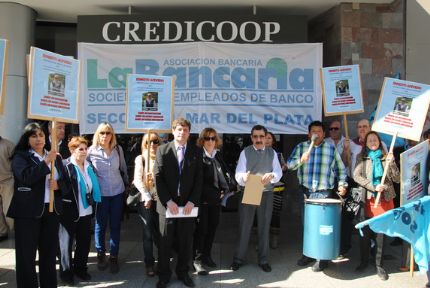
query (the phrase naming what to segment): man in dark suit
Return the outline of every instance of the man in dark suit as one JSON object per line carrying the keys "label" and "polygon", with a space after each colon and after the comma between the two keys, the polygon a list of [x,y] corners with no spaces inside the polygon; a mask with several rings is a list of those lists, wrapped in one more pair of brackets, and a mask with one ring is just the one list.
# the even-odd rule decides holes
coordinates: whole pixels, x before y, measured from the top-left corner
{"label": "man in dark suit", "polygon": [[170,257],[173,244],[177,247],[178,256],[176,270],[177,277],[188,287],[196,286],[188,274],[189,269],[188,265],[192,256],[192,248],[195,218],[166,218],[167,209],[173,215],[179,214],[179,207],[183,207],[183,214],[188,215],[199,203],[202,185],[202,153],[200,149],[193,145],[187,143],[190,133],[191,123],[182,117],[173,121],[172,126],[173,141],[158,148],[154,167],[154,171],[158,198],[157,205],[157,211],[159,215],[160,230],[161,236],[159,246],[159,261],[158,270],[159,280],[157,284],[157,288],[166,287],[171,275],[170,264]]}
{"label": "man in dark suit", "polygon": [[[68,144],[66,140],[65,139],[65,132],[66,128],[65,126],[66,124],[62,122],[55,122],[55,127],[57,138],[58,149],[57,152],[61,155],[63,159],[65,159],[69,158],[71,154],[67,145]],[[45,137],[46,137],[45,142],[45,149],[48,151],[52,150],[51,149],[51,143],[52,137],[51,139],[52,129],[52,124],[51,120],[48,124],[48,132]]]}

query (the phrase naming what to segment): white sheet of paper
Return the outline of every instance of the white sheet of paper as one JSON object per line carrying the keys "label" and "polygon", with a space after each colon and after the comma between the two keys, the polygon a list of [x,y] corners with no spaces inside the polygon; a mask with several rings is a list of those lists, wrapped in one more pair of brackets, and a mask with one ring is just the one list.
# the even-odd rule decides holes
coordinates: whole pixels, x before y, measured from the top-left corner
{"label": "white sheet of paper", "polygon": [[197,217],[198,215],[198,207],[194,207],[191,212],[190,214],[186,215],[183,214],[183,211],[184,207],[178,207],[179,211],[176,215],[171,214],[169,209],[166,210],[166,218],[182,218]]}

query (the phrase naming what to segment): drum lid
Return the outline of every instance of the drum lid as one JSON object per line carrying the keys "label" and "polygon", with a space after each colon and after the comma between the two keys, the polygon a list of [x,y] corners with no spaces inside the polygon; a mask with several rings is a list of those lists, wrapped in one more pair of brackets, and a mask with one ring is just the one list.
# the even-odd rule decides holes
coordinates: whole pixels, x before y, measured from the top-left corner
{"label": "drum lid", "polygon": [[323,205],[332,204],[341,204],[341,201],[337,199],[326,198],[323,198],[319,199],[305,199],[306,203],[309,204]]}

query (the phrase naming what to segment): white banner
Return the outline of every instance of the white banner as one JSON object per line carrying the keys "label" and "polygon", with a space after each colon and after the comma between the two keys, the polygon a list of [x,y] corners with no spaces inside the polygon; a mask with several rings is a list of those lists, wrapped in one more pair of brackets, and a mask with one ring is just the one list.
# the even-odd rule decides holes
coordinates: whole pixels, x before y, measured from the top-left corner
{"label": "white banner", "polygon": [[80,134],[94,133],[99,123],[106,121],[114,126],[116,133],[125,133],[125,102],[127,74],[131,73],[170,76],[176,77],[174,116],[184,117],[191,121],[193,134],[209,126],[214,128],[220,133],[249,133],[252,126],[258,124],[265,125],[272,133],[289,134],[307,134],[307,127],[310,122],[321,119],[321,110],[322,106],[319,70],[322,66],[322,44],[237,44],[195,42],[191,43],[125,45],[78,43],[78,57],[83,65],[82,75],[84,80],[81,86],[81,105]]}

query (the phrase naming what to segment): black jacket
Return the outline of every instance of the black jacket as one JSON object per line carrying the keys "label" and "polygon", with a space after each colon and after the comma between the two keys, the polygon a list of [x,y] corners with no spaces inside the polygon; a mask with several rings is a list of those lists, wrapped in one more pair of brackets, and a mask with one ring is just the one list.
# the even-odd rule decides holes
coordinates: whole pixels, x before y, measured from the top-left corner
{"label": "black jacket", "polygon": [[[183,168],[181,174],[179,174],[179,166],[174,142],[173,142],[160,146],[157,150],[156,160],[154,168],[154,172],[157,192],[161,205],[165,207],[167,202],[172,199],[174,201],[180,206],[184,206],[190,200],[195,206],[199,205],[202,186],[202,150],[193,145],[188,144],[185,152]],[[177,196],[179,182],[180,184],[180,197]],[[165,211],[158,211],[159,213],[163,213]],[[158,210],[160,205],[156,205]]]}
{"label": "black jacket", "polygon": [[225,174],[226,174],[223,161],[221,156],[219,152],[217,152],[214,158],[209,158],[203,151],[203,185],[201,197],[201,203],[206,204],[215,205],[219,205],[221,202],[221,191],[228,192],[229,188]]}
{"label": "black jacket", "polygon": [[[6,216],[13,218],[36,218],[41,217],[44,211],[45,184],[46,176],[51,173],[49,168],[45,162],[40,160],[29,151],[19,151],[12,157],[12,170],[15,178],[14,189],[14,194]],[[54,212],[59,215],[62,213],[62,193],[67,193],[68,189],[66,174],[60,156],[57,156],[55,165],[59,175],[58,184],[61,191],[54,191]]]}
{"label": "black jacket", "polygon": [[[66,159],[70,157],[70,151],[67,145],[67,141],[63,140],[59,146],[59,148],[57,152],[61,155],[63,159]],[[48,151],[52,150],[51,149],[51,144],[50,140],[48,136],[46,136],[45,146],[44,148]]]}
{"label": "black jacket", "polygon": [[62,205],[63,203],[63,213],[61,216],[61,220],[71,221],[75,222],[79,220],[79,200],[78,195],[79,191],[76,171],[73,164],[68,159],[63,162],[68,177],[68,183],[70,188],[67,192],[63,194]]}

